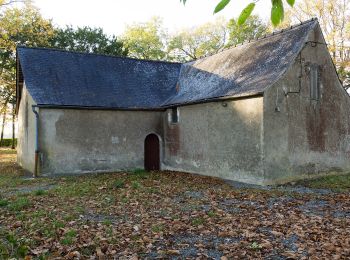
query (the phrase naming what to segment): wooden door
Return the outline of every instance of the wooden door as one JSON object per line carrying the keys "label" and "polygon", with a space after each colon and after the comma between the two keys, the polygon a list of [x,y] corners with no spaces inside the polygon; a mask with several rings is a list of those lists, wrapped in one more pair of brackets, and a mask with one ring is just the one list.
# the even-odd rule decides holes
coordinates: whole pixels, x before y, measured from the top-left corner
{"label": "wooden door", "polygon": [[149,134],[146,138],[145,140],[144,149],[144,166],[145,170],[149,171],[153,171],[160,170],[160,154],[159,139],[157,135],[153,134]]}

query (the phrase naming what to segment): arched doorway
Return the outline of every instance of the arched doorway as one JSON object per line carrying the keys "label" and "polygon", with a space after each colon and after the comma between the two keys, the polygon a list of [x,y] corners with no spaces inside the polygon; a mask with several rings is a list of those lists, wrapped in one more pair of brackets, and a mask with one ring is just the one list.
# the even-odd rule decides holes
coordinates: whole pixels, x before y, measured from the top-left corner
{"label": "arched doorway", "polygon": [[150,134],[145,138],[144,151],[144,166],[145,170],[150,171],[160,170],[160,144],[158,136],[155,134]]}

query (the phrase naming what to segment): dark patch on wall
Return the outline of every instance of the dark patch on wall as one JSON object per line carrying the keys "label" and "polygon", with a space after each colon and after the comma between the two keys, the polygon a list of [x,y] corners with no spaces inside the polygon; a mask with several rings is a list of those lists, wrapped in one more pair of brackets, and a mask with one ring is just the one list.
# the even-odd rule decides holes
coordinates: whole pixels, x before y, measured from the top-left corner
{"label": "dark patch on wall", "polygon": [[306,115],[307,125],[306,123],[307,131],[307,137],[309,145],[310,150],[313,151],[317,151],[321,152],[325,151],[325,117],[324,113],[320,112],[323,110],[318,107],[318,104],[309,104],[311,105],[306,108]]}
{"label": "dark patch on wall", "polygon": [[342,118],[342,113],[341,104],[344,102],[342,93],[340,93],[341,89],[338,89],[331,74],[327,72],[327,65],[323,65],[321,72],[321,82],[322,86],[321,91],[321,96],[319,101],[310,101],[310,104],[306,107],[307,131],[307,136],[310,149],[314,151],[324,152],[325,151],[334,153],[339,151],[341,139],[346,133],[346,126],[344,123],[345,118]]}
{"label": "dark patch on wall", "polygon": [[177,155],[177,154],[180,149],[180,129],[178,124],[170,124],[170,126],[168,122],[166,124],[167,129],[165,139],[166,137],[166,141],[168,148],[169,151],[171,156]]}
{"label": "dark patch on wall", "polygon": [[314,41],[317,42],[321,42],[323,40],[321,34],[320,28],[317,26],[315,30],[313,30],[314,36],[313,34],[314,38]]}

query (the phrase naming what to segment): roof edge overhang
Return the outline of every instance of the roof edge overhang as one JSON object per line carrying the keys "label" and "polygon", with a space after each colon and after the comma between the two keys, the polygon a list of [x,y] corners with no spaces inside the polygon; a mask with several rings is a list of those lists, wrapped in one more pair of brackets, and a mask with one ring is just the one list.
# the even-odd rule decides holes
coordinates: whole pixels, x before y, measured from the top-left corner
{"label": "roof edge overhang", "polygon": [[18,52],[17,47],[16,49],[16,94],[16,106],[15,110],[16,116],[18,113],[21,99],[24,80],[23,73],[21,67]]}
{"label": "roof edge overhang", "polygon": [[94,110],[117,111],[164,111],[169,108],[193,105],[206,103],[217,102],[232,100],[237,100],[248,99],[252,98],[263,97],[263,91],[258,93],[246,94],[242,95],[226,96],[214,98],[200,100],[191,102],[183,103],[176,103],[154,108],[122,107],[109,107],[89,106],[69,105],[65,105],[39,104],[33,106],[35,107],[49,109],[64,109],[87,110]]}
{"label": "roof edge overhang", "polygon": [[264,93],[265,92],[255,92],[253,93],[248,93],[237,95],[224,96],[212,98],[204,99],[182,103],[175,103],[167,105],[161,106],[164,108],[168,108],[186,106],[200,104],[206,103],[217,102],[233,100],[237,100],[248,99],[252,98],[263,97]]}
{"label": "roof edge overhang", "polygon": [[85,110],[97,110],[116,111],[163,111],[166,109],[164,108],[147,108],[119,107],[108,107],[94,106],[90,106],[70,105],[62,105],[42,104],[38,104],[34,107],[49,109],[66,109]]}

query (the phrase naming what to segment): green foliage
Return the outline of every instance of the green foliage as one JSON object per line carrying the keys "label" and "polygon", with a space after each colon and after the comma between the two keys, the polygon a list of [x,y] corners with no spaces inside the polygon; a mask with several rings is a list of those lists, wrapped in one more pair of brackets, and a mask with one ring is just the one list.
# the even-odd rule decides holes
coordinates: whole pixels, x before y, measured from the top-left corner
{"label": "green foliage", "polygon": [[28,3],[22,8],[17,8],[5,9],[0,15],[0,33],[1,31],[0,44],[1,48],[3,48],[0,52],[0,104],[3,106],[15,102],[16,56],[16,46],[18,45],[35,46],[33,47],[42,46],[49,46],[49,39],[53,36],[54,32],[53,27],[50,20],[44,19],[40,14],[38,9],[37,9]]}
{"label": "green foliage", "polygon": [[258,250],[262,249],[262,247],[259,243],[255,242],[253,242],[250,247],[250,248],[254,250]]}
{"label": "green foliage", "polygon": [[127,56],[127,51],[122,42],[114,36],[108,37],[101,28],[96,28],[84,27],[75,29],[70,26],[63,28],[55,28],[52,24],[51,20],[47,20],[42,17],[38,9],[31,5],[29,1],[21,8],[13,8],[5,9],[0,15],[0,33],[1,31],[0,44],[1,48],[0,55],[0,111],[9,103],[15,102],[16,56],[16,46],[23,45],[30,47],[52,47],[75,51],[88,52],[121,56]]}
{"label": "green foliage", "polygon": [[87,26],[83,27],[73,28],[72,26],[68,26],[63,29],[61,28],[55,29],[54,35],[50,40],[50,46],[53,47],[67,50],[91,53],[104,54],[119,56],[126,56],[128,51],[124,48],[122,41],[119,41],[114,35],[110,37],[104,33],[103,28],[92,28]]}
{"label": "green foliage", "polygon": [[219,12],[225,8],[230,2],[232,0],[221,0],[217,5],[214,10],[214,14]]}
{"label": "green foliage", "polygon": [[258,16],[248,16],[244,24],[239,25],[235,19],[232,19],[228,22],[223,19],[218,19],[214,22],[204,24],[200,26],[189,29],[183,30],[176,34],[170,39],[168,49],[170,59],[177,61],[183,62],[199,58],[208,55],[214,54],[223,49],[243,42],[249,39],[260,37],[268,31],[267,27]]}
{"label": "green foliage", "polygon": [[212,23],[207,23],[197,27],[182,30],[176,34],[170,39],[168,47],[169,57],[170,59],[182,62],[191,60],[199,58],[203,56],[213,54],[225,47],[227,36],[228,35],[227,22],[222,19],[218,19]]}
{"label": "green foliage", "polygon": [[152,232],[157,233],[162,232],[164,230],[164,226],[160,224],[156,225],[153,225],[151,228]]}
{"label": "green foliage", "polygon": [[296,183],[300,185],[312,188],[321,189],[330,189],[334,191],[341,192],[346,192],[350,191],[350,173],[343,175],[331,175],[309,180],[303,180]]}
{"label": "green foliage", "polygon": [[[5,147],[11,147],[12,145],[13,139],[9,138],[4,138],[2,141],[0,146]],[[15,146],[17,146],[17,139],[15,139]]]}
{"label": "green foliage", "polygon": [[282,0],[272,0],[271,18],[271,21],[274,26],[276,26],[282,22],[284,17],[284,11],[283,4]]}
{"label": "green foliage", "polygon": [[129,53],[129,56],[134,58],[145,59],[163,60],[166,56],[166,52],[164,47],[166,39],[165,31],[162,26],[162,19],[155,17],[149,21],[145,23],[136,23],[127,27],[123,35],[123,39],[126,47]]}
{"label": "green foliage", "polygon": [[199,226],[199,225],[203,225],[205,222],[206,221],[202,218],[194,218],[192,221],[192,225]]}
{"label": "green foliage", "polygon": [[137,175],[140,174],[144,174],[148,172],[146,170],[141,168],[138,168],[134,170],[133,171],[132,173]]}
{"label": "green foliage", "polygon": [[[284,17],[284,13],[283,4],[282,0],[271,0],[272,2],[271,15],[271,21],[274,26],[278,25],[283,21]],[[256,1],[254,1],[244,8],[241,13],[238,19],[239,26],[240,25],[242,25],[251,14],[254,9]],[[215,14],[223,10],[230,2],[230,0],[221,0],[217,5],[214,10],[214,14]],[[294,6],[295,0],[286,0],[288,4],[292,7]],[[184,0],[179,1],[184,4],[188,1]]]}
{"label": "green foliage", "polygon": [[131,176],[131,180],[133,180],[146,179],[149,175],[149,174],[146,170],[142,169],[136,169],[132,171]]}
{"label": "green foliage", "polygon": [[74,240],[77,235],[77,232],[75,230],[71,230],[66,233],[65,234],[63,239],[61,239],[60,243],[63,245],[69,245],[73,244]]}
{"label": "green foliage", "polygon": [[[350,87],[350,61],[348,66],[345,65],[340,63],[340,65],[338,67],[338,74],[340,79],[343,83],[343,86],[347,89],[349,89]],[[349,25],[350,27],[350,22]]]}
{"label": "green foliage", "polygon": [[132,186],[133,189],[138,189],[142,186],[141,185],[138,181],[133,181],[131,186]]}
{"label": "green foliage", "polygon": [[10,259],[15,258],[15,259],[19,258],[23,259],[27,254],[29,250],[27,245],[21,240],[17,238],[15,234],[10,232],[3,232],[5,231],[0,230],[0,258],[3,259]]}
{"label": "green foliage", "polygon": [[255,3],[252,3],[248,4],[248,6],[244,8],[239,17],[237,23],[239,24],[237,25],[241,25],[244,24],[247,19],[251,14],[255,7]]}
{"label": "green foliage", "polygon": [[213,211],[209,211],[207,214],[208,216],[212,218],[216,216],[215,212]]}
{"label": "green foliage", "polygon": [[227,28],[229,32],[229,37],[228,41],[227,46],[233,46],[241,43],[249,39],[257,38],[262,36],[268,32],[268,28],[266,24],[257,16],[253,15],[248,17],[244,24],[240,25],[238,25],[238,23],[235,19],[231,19],[228,24]]}
{"label": "green foliage", "polygon": [[46,194],[47,192],[45,190],[39,189],[40,190],[36,190],[34,193],[35,196],[41,196]]}
{"label": "green foliage", "polygon": [[295,2],[295,0],[286,0],[288,4],[292,7],[294,6]]}
{"label": "green foliage", "polygon": [[62,222],[57,220],[53,220],[55,221],[52,221],[53,227],[56,229],[62,228],[66,225]]}
{"label": "green foliage", "polygon": [[113,186],[118,189],[126,187],[125,186],[125,184],[123,180],[119,179],[118,179],[114,182]]}
{"label": "green foliage", "polygon": [[102,224],[106,226],[108,226],[112,225],[112,221],[108,219],[104,220],[103,220]]}
{"label": "green foliage", "polygon": [[15,200],[16,201],[11,202],[8,206],[10,210],[15,211],[20,211],[30,206],[31,204],[27,197],[20,197]]}
{"label": "green foliage", "polygon": [[4,207],[8,205],[10,203],[8,201],[4,199],[0,199],[0,207]]}

